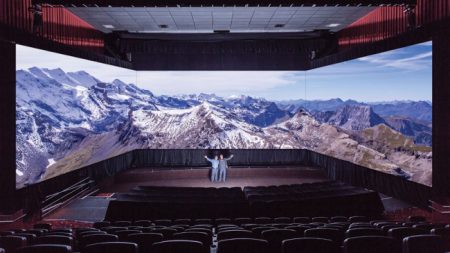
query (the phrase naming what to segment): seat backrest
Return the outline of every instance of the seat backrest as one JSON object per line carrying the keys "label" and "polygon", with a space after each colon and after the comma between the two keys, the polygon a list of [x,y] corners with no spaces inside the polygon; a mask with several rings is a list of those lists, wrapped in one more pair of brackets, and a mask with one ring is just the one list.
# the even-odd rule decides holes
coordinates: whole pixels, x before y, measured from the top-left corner
{"label": "seat backrest", "polygon": [[368,218],[364,216],[352,216],[350,217],[349,217],[348,221],[352,223],[357,222],[367,222],[368,220]]}
{"label": "seat backrest", "polygon": [[301,223],[306,224],[310,222],[311,222],[311,218],[307,217],[294,217],[293,222],[296,223]]}
{"label": "seat backrest", "polygon": [[139,252],[151,252],[152,248],[152,245],[157,242],[163,241],[164,237],[162,234],[154,233],[140,233],[136,234],[129,234],[127,238],[126,237],[126,241],[136,243],[139,247]]}
{"label": "seat backrest", "polygon": [[258,238],[258,236],[251,231],[245,230],[230,230],[226,231],[223,231],[218,233],[217,236],[217,240],[219,241],[227,239],[238,238]]}
{"label": "seat backrest", "polygon": [[254,221],[250,218],[246,217],[241,217],[243,218],[235,218],[234,221],[237,225],[248,224],[252,223]]}
{"label": "seat backrest", "polygon": [[27,245],[27,241],[26,237],[18,236],[6,236],[4,237],[0,237],[0,244],[2,248],[4,248],[7,253],[12,252],[13,252],[18,248],[19,248],[23,247]]}
{"label": "seat backrest", "polygon": [[155,253],[207,253],[209,250],[209,248],[205,247],[201,242],[188,240],[166,240],[168,241],[164,241],[158,242],[153,244],[152,252]]}
{"label": "seat backrest", "polygon": [[131,222],[129,221],[116,221],[111,223],[113,224],[111,225],[121,227],[126,227],[131,226]]}
{"label": "seat backrest", "polygon": [[129,236],[127,235],[132,234],[140,233],[143,231],[137,230],[120,230],[122,231],[117,231],[113,233],[119,237],[119,240],[124,240]]}
{"label": "seat backrest", "polygon": [[156,219],[158,220],[154,220],[154,223],[157,225],[168,226],[172,225],[172,221],[168,219]]}
{"label": "seat backrest", "polygon": [[408,219],[410,222],[425,222],[426,220],[427,219],[423,216],[409,216]]}
{"label": "seat backrest", "polygon": [[173,221],[173,224],[183,224],[190,225],[192,223],[191,219],[177,219]]}
{"label": "seat backrest", "polygon": [[29,233],[22,232],[14,234],[17,236],[21,236],[27,238],[27,242],[28,244],[33,243],[34,243],[34,242],[37,237],[35,234]]}
{"label": "seat backrest", "polygon": [[101,228],[110,226],[112,224],[108,221],[98,221],[100,222],[96,222],[93,224],[93,228],[97,228],[99,229]]}
{"label": "seat backrest", "polygon": [[285,229],[274,229],[270,230],[264,231],[261,234],[261,238],[268,241],[271,252],[281,252],[281,245],[283,240],[291,239],[293,238],[302,237],[302,235],[299,235],[295,230]]}
{"label": "seat backrest", "polygon": [[34,245],[21,248],[15,251],[17,253],[71,253],[72,251],[72,247],[67,245],[49,244],[36,244],[38,245]]}
{"label": "seat backrest", "polygon": [[330,218],[330,221],[333,222],[347,222],[348,220],[348,218],[344,216],[334,216]]}
{"label": "seat backrest", "polygon": [[195,228],[190,228],[185,230],[184,232],[199,232],[206,233],[211,237],[212,237],[212,233],[211,229],[205,227],[201,228],[203,227],[193,227]]}
{"label": "seat backrest", "polygon": [[346,231],[345,236],[346,238],[362,236],[384,236],[385,234],[381,229],[375,228],[351,228]]}
{"label": "seat backrest", "polygon": [[255,220],[255,223],[260,224],[268,224],[272,222],[272,219],[268,217],[257,217],[253,220]]}
{"label": "seat backrest", "polygon": [[152,231],[150,232],[155,233],[159,233],[163,234],[163,235],[165,239],[169,239],[173,236],[172,235],[178,232],[176,229],[170,228],[162,228],[160,229],[155,229]]}
{"label": "seat backrest", "polygon": [[327,217],[313,217],[312,219],[312,223],[313,222],[328,223],[329,222],[329,218]]}
{"label": "seat backrest", "polygon": [[392,237],[401,241],[406,237],[416,235],[425,234],[429,234],[429,232],[425,230],[421,229],[407,227],[404,227],[400,228],[393,228],[388,231],[388,236]]}
{"label": "seat backrest", "polygon": [[114,242],[118,241],[118,236],[109,234],[96,234],[94,235],[90,235],[82,237],[79,241],[80,245],[82,248],[88,245],[97,243],[106,242]]}
{"label": "seat backrest", "polygon": [[35,241],[35,244],[57,244],[62,245],[73,246],[73,237],[54,235],[47,235],[45,236],[38,237]]}
{"label": "seat backrest", "polygon": [[440,253],[444,252],[444,242],[442,236],[432,235],[413,235],[415,236],[410,236],[403,239],[403,253]]}
{"label": "seat backrest", "polygon": [[273,222],[276,223],[283,223],[287,224],[292,222],[291,218],[287,217],[277,217],[273,219]]}
{"label": "seat backrest", "polygon": [[2,248],[0,248],[0,253],[5,253],[5,250]]}
{"label": "seat backrest", "polygon": [[136,226],[148,227],[152,225],[152,222],[149,220],[137,220],[139,221],[135,221],[133,224]]}
{"label": "seat backrest", "polygon": [[82,253],[138,253],[138,245],[134,243],[126,242],[103,242],[99,243],[91,244],[85,247],[82,251]]}
{"label": "seat backrest", "polygon": [[234,238],[232,239],[227,239],[219,241],[217,248],[217,253],[269,253],[268,244],[266,240],[251,238]]}
{"label": "seat backrest", "polygon": [[195,219],[193,223],[196,224],[212,224],[212,220],[211,219],[207,219],[208,218],[204,219]]}
{"label": "seat backrest", "polygon": [[341,244],[344,238],[344,231],[338,229],[332,228],[315,228],[311,229],[308,229],[304,231],[304,236],[307,237],[311,237],[329,239],[333,241],[339,245]]}
{"label": "seat backrest", "polygon": [[360,252],[369,253],[401,253],[401,246],[400,242],[391,237],[379,236],[361,236],[359,237],[354,237],[348,238],[344,240],[344,253],[362,253]]}
{"label": "seat backrest", "polygon": [[255,227],[251,229],[252,232],[258,235],[259,235],[264,231],[270,230],[274,229],[274,227],[268,226],[258,226],[260,227]]}
{"label": "seat backrest", "polygon": [[182,232],[180,233],[175,233],[172,237],[172,239],[179,240],[190,240],[202,242],[203,245],[209,247],[212,243],[212,238],[209,234],[202,232]]}
{"label": "seat backrest", "polygon": [[302,238],[297,238],[285,240],[282,243],[282,253],[296,253],[300,252],[305,253],[340,253],[339,248],[337,244],[331,240],[327,239],[310,237],[306,237]]}

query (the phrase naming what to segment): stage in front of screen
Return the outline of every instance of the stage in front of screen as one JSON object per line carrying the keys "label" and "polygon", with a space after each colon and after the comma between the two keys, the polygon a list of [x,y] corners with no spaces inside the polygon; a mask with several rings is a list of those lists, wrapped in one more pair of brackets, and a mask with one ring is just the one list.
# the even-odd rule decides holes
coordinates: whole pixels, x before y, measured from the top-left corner
{"label": "stage in front of screen", "polygon": [[283,185],[307,183],[324,181],[328,180],[325,174],[320,168],[303,166],[282,166],[260,167],[242,167],[236,166],[228,168],[227,173],[227,177],[225,182],[210,182],[210,175],[211,171],[210,167],[192,168],[141,168],[128,170],[116,175],[113,183],[103,189],[104,192],[124,192],[141,185],[150,186],[185,187],[234,187],[257,186]]}

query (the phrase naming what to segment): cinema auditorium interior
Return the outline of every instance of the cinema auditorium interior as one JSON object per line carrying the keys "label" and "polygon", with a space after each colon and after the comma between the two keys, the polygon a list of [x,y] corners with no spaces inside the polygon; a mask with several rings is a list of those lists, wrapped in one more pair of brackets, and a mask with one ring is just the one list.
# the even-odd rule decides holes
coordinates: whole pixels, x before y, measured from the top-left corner
{"label": "cinema auditorium interior", "polygon": [[0,0],[0,248],[0,253],[403,253],[450,253],[450,0]]}

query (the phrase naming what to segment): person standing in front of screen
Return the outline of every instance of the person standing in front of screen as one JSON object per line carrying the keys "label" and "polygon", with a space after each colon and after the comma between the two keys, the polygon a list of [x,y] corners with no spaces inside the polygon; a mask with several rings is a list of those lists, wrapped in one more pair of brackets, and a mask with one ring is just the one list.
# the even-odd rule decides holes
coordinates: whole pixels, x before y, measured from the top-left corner
{"label": "person standing in front of screen", "polygon": [[217,154],[214,159],[211,159],[209,158],[205,155],[204,157],[210,162],[212,167],[211,170],[211,182],[215,182],[218,181],[218,170],[219,162]]}
{"label": "person standing in front of screen", "polygon": [[219,165],[219,181],[225,182],[226,178],[226,171],[228,167],[227,161],[233,158],[233,155],[227,158],[224,158],[222,154],[220,154]]}

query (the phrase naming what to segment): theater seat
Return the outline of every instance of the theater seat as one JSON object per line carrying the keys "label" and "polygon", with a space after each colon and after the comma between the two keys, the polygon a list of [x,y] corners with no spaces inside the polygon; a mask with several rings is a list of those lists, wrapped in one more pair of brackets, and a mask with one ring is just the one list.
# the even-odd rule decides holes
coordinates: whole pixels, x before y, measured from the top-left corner
{"label": "theater seat", "polygon": [[182,232],[180,233],[175,233],[172,237],[172,239],[177,240],[189,240],[198,241],[202,243],[205,246],[209,247],[212,243],[212,237],[207,234],[208,233],[200,232]]}
{"label": "theater seat", "polygon": [[138,245],[134,243],[126,242],[104,242],[100,243],[90,244],[83,249],[81,253],[138,253]]}
{"label": "theater seat", "polygon": [[443,242],[443,238],[439,236],[433,235],[413,235],[415,236],[410,236],[403,239],[403,253],[440,253],[444,252]]}
{"label": "theater seat", "polygon": [[243,218],[235,218],[234,221],[237,225],[248,224],[252,223],[253,222],[251,218],[245,217],[241,217]]}
{"label": "theater seat", "polygon": [[149,220],[137,220],[139,221],[135,221],[133,224],[136,226],[148,227],[152,225],[152,222]]}
{"label": "theater seat", "polygon": [[207,233],[209,237],[212,237],[213,233],[212,235],[212,230],[210,228],[202,227],[204,228],[200,227],[196,227],[194,228],[190,228],[185,230],[184,232],[198,232]]}
{"label": "theater seat", "polygon": [[95,228],[99,229],[105,227],[111,226],[111,223],[108,221],[98,221],[100,222],[96,222],[93,224],[93,228]]}
{"label": "theater seat", "polygon": [[277,217],[273,219],[274,224],[275,223],[278,223],[287,224],[292,222],[291,218],[287,217]]}
{"label": "theater seat", "polygon": [[154,233],[140,233],[138,234],[131,234],[127,237],[126,241],[136,243],[139,247],[139,252],[143,253],[147,252],[151,252],[152,248],[152,245],[157,242],[163,241],[164,238],[162,234]]}
{"label": "theater seat", "polygon": [[153,233],[158,233],[163,234],[164,238],[167,239],[171,238],[173,234],[177,233],[178,231],[176,229],[166,228],[162,228],[158,229],[155,229],[150,232]]}
{"label": "theater seat", "polygon": [[0,236],[11,236],[15,234],[15,232],[13,231],[0,231]]}
{"label": "theater seat", "polygon": [[258,236],[251,231],[245,230],[229,230],[227,231],[219,232],[217,235],[217,240],[219,241],[227,239],[238,238],[258,238]]}
{"label": "theater seat", "polygon": [[255,220],[255,223],[260,224],[268,224],[272,222],[272,219],[268,217],[257,217],[253,220]]}
{"label": "theater seat", "polygon": [[26,237],[16,236],[6,236],[4,237],[0,237],[0,244],[3,249],[8,253],[10,252],[14,252],[17,249],[23,247],[27,245],[27,241]]}
{"label": "theater seat", "polygon": [[131,226],[131,222],[129,221],[114,221],[116,222],[112,222],[112,226],[121,227],[126,227]]}
{"label": "theater seat", "polygon": [[295,223],[299,223],[306,224],[312,221],[311,220],[309,217],[294,217],[293,222]]}
{"label": "theater seat", "polygon": [[333,216],[335,217],[331,217],[330,220],[332,222],[347,222],[348,220],[348,218],[344,216]]}
{"label": "theater seat", "polygon": [[236,238],[232,239],[228,239],[219,241],[217,248],[217,253],[270,253],[268,247],[268,243],[266,240],[251,238]]}
{"label": "theater seat", "polygon": [[205,247],[201,242],[188,240],[169,240],[167,241],[163,241],[155,243],[153,245],[152,253],[207,253],[209,252],[209,248]]}
{"label": "theater seat", "polygon": [[450,228],[436,228],[431,230],[431,234],[440,236],[443,238],[444,244],[443,246],[445,251],[450,251]]}
{"label": "theater seat", "polygon": [[401,243],[393,238],[389,237],[381,236],[362,236],[360,237],[356,237],[348,238],[344,240],[344,253],[362,253],[360,252],[369,253],[401,253]]}
{"label": "theater seat", "polygon": [[73,252],[71,246],[66,245],[50,244],[38,244],[40,245],[36,245],[24,247],[19,249],[14,252],[16,253],[69,253]]}
{"label": "theater seat", "polygon": [[352,223],[359,222],[366,222],[368,221],[367,217],[363,216],[352,216],[350,217],[349,217],[348,221]]}
{"label": "theater seat", "polygon": [[346,238],[362,236],[383,236],[385,235],[383,231],[381,229],[375,228],[351,228],[346,231],[345,236]]}
{"label": "theater seat", "polygon": [[282,253],[340,253],[339,248],[336,243],[328,239],[308,237],[310,238],[299,238],[284,240],[282,243]]}
{"label": "theater seat", "polygon": [[81,247],[84,247],[88,245],[97,243],[106,242],[114,242],[118,241],[118,236],[109,234],[97,234],[95,235],[91,235],[80,238],[79,242]]}
{"label": "theater seat", "polygon": [[344,238],[344,232],[340,230],[332,228],[312,228],[314,229],[309,229],[305,230],[304,235],[306,237],[311,237],[328,239],[333,241],[339,245],[341,244]]}
{"label": "theater seat", "polygon": [[137,230],[120,230],[122,231],[117,231],[113,233],[118,236],[119,240],[123,241],[127,238],[129,234],[133,234],[140,233],[143,231]]}
{"label": "theater seat", "polygon": [[53,235],[46,235],[48,236],[43,236],[39,237],[35,240],[35,244],[57,244],[62,245],[73,246],[73,239],[72,237]]}
{"label": "theater seat", "polygon": [[0,248],[0,253],[5,253],[5,250],[2,248]]}
{"label": "theater seat", "polygon": [[313,217],[312,220],[312,222],[323,223],[327,223],[329,222],[329,218],[327,217]]}
{"label": "theater seat", "polygon": [[269,242],[269,248],[271,252],[281,252],[281,245],[283,240],[291,239],[293,238],[302,237],[295,230],[285,229],[270,229],[272,230],[263,231],[261,234],[261,238]]}
{"label": "theater seat", "polygon": [[405,227],[401,227],[403,228],[393,228],[388,231],[388,234],[389,236],[401,241],[406,237],[416,235],[425,234],[429,234],[429,232],[425,230],[413,228]]}

